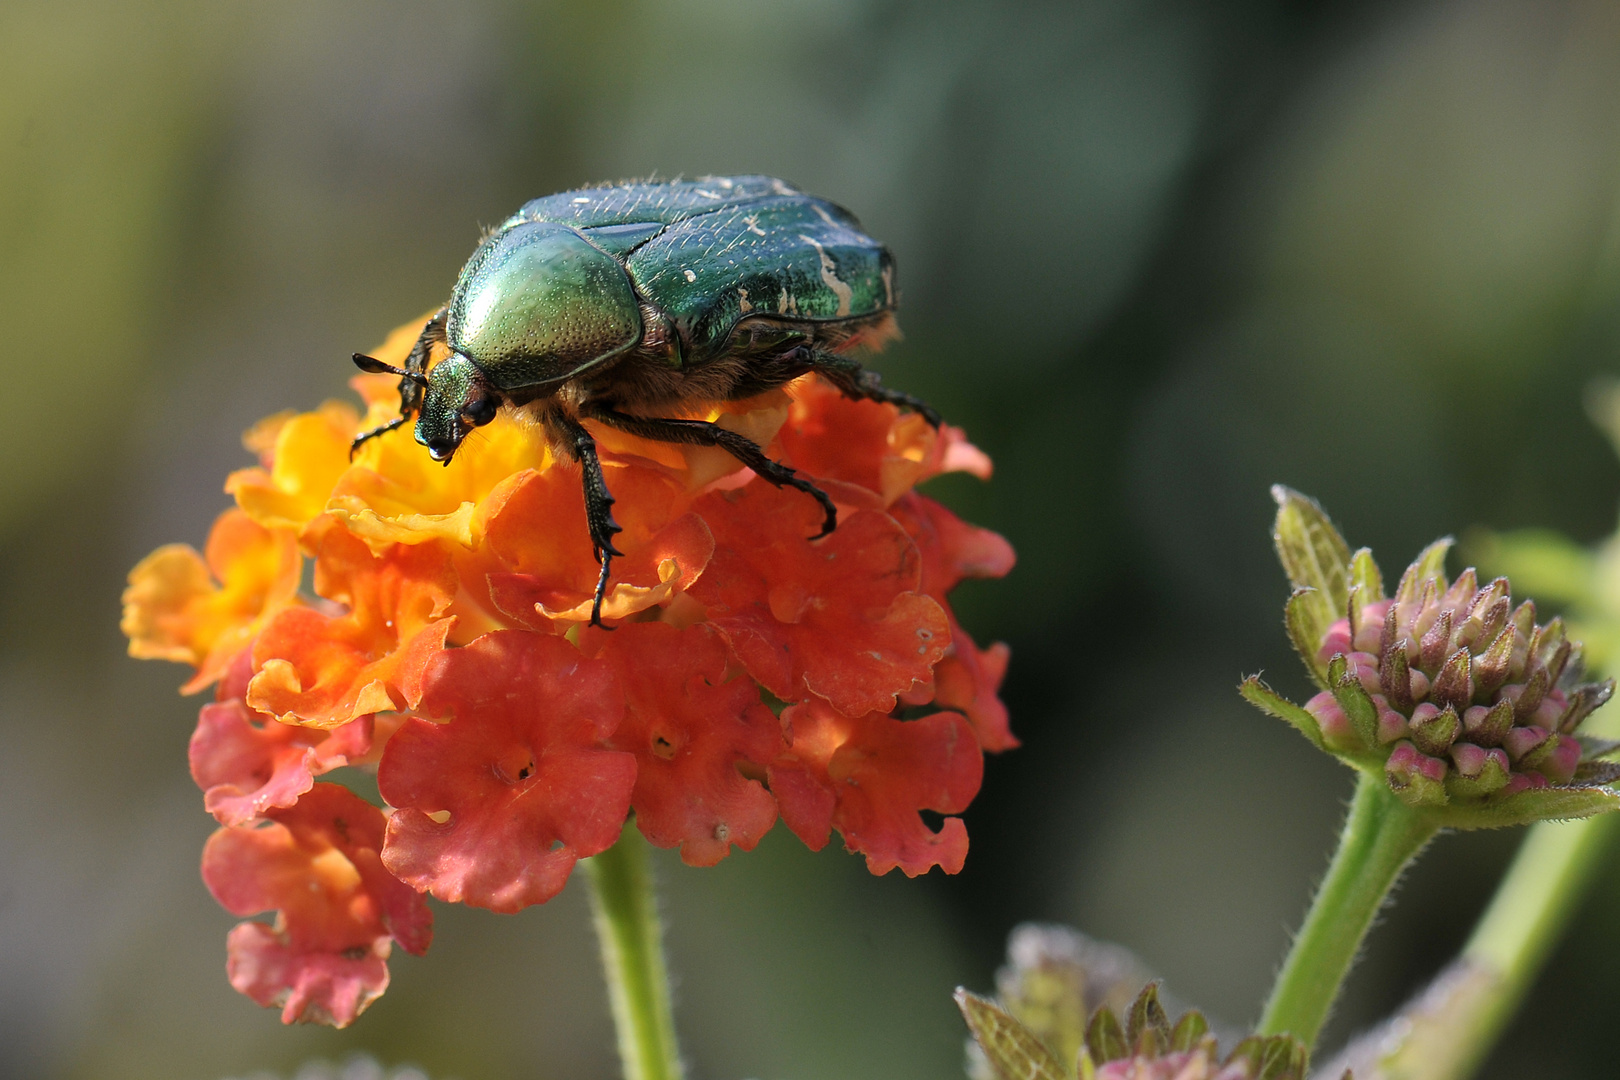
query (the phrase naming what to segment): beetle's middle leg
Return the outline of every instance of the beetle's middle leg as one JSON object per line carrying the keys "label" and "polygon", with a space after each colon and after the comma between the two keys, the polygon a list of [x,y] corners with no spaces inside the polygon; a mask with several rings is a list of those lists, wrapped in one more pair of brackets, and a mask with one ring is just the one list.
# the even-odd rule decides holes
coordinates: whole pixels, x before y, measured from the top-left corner
{"label": "beetle's middle leg", "polygon": [[591,625],[605,628],[601,621],[601,610],[609,578],[612,557],[623,555],[613,544],[613,536],[623,530],[614,520],[611,511],[615,501],[606,484],[594,440],[587,430],[573,417],[557,410],[547,414],[545,421],[562,435],[562,440],[581,466],[588,528],[594,551],[601,567],[593,601]]}
{"label": "beetle's middle leg", "polygon": [[837,526],[837,510],[830,497],[815,484],[801,477],[793,469],[769,458],[760,447],[744,436],[708,421],[689,419],[645,418],[629,415],[600,405],[585,408],[585,415],[637,436],[670,443],[715,446],[725,450],[768,482],[778,487],[788,486],[812,496],[820,503],[825,515],[822,531],[811,539],[818,539],[831,533]]}
{"label": "beetle's middle leg", "polygon": [[847,397],[858,400],[871,400],[895,405],[905,410],[918,413],[934,428],[939,428],[943,422],[940,414],[925,402],[910,394],[883,386],[879,376],[851,358],[823,350],[812,350],[799,346],[809,354],[807,358],[810,369],[827,379]]}

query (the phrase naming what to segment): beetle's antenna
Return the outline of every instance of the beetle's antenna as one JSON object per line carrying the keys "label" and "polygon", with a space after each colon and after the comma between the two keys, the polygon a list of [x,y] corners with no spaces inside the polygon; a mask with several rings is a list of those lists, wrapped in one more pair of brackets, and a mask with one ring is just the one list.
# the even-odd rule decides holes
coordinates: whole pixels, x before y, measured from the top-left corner
{"label": "beetle's antenna", "polygon": [[357,367],[366,372],[377,374],[392,374],[408,379],[424,389],[428,388],[429,384],[425,376],[419,373],[410,371],[391,365],[364,354],[354,353],[353,360]]}

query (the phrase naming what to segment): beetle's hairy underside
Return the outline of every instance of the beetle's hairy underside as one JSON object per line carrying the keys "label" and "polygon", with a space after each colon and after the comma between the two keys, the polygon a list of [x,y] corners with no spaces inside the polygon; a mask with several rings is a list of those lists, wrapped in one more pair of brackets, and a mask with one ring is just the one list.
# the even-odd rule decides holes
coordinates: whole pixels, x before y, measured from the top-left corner
{"label": "beetle's hairy underside", "polygon": [[415,437],[437,461],[448,463],[468,433],[507,407],[541,424],[557,454],[581,465],[589,534],[601,567],[590,621],[599,626],[618,531],[594,441],[582,421],[592,420],[644,438],[673,443],[721,447],[773,485],[792,487],[819,501],[825,514],[821,537],[836,528],[836,507],[822,490],[742,436],[712,422],[680,416],[717,403],[750,398],[814,371],[851,398],[888,402],[920,413],[937,428],[939,415],[911,395],[888,389],[848,353],[856,347],[878,348],[898,334],[893,259],[848,212],[769,177],[747,176],[608,185],[533,200],[484,238],[461,273],[448,304],[428,322],[401,369],[356,353],[362,370],[400,375],[400,417],[355,438],[353,449],[416,418]]}

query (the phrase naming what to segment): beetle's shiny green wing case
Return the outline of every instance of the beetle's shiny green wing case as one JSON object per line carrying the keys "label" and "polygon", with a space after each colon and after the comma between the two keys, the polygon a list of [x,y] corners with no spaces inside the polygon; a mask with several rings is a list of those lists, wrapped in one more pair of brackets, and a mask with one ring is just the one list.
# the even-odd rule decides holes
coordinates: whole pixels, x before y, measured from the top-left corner
{"label": "beetle's shiny green wing case", "polygon": [[531,200],[502,225],[502,229],[522,221],[553,221],[582,229],[639,223],[673,224],[688,218],[760,198],[799,195],[798,190],[776,178],[763,176],[705,177],[692,180],[616,184],[579,189]]}
{"label": "beetle's shiny green wing case", "polygon": [[800,193],[752,199],[677,222],[631,251],[626,264],[639,290],[653,305],[665,311],[700,354],[720,350],[739,320],[753,315],[787,323],[857,321],[873,318],[894,309],[896,299],[892,258],[884,247],[863,233],[854,218],[836,205]]}
{"label": "beetle's shiny green wing case", "polygon": [[472,360],[497,389],[512,391],[561,382],[583,373],[637,343],[643,331],[638,303],[625,268],[615,258],[586,242],[574,228],[530,220],[494,233],[483,242],[461,272],[448,310],[447,335],[452,348]]}

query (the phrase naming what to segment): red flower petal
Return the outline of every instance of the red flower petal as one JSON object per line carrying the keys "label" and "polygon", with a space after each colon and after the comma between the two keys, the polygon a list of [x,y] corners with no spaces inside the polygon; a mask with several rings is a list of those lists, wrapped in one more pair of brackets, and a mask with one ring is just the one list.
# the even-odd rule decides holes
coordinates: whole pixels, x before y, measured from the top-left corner
{"label": "red flower petal", "polygon": [[224,825],[245,825],[271,808],[291,807],[314,785],[314,777],[349,763],[349,759],[365,754],[371,741],[372,717],[364,716],[329,732],[283,724],[264,714],[250,710],[241,698],[204,705],[188,749],[192,776],[204,793],[204,807]]}
{"label": "red flower petal", "polygon": [[965,578],[1000,578],[1014,567],[1016,556],[1010,544],[996,532],[966,523],[937,501],[912,491],[896,501],[889,511],[918,545],[921,556],[921,591],[941,600]]}
{"label": "red flower petal", "polygon": [[272,927],[257,922],[242,922],[227,935],[227,976],[233,988],[264,1007],[280,1007],[282,1023],[309,1022],[342,1028],[353,1022],[389,985],[389,974],[386,962],[391,946],[386,935],[340,953],[310,953],[293,950]]}
{"label": "red flower petal", "polygon": [[999,642],[981,651],[951,616],[952,650],[935,669],[936,689],[933,703],[939,707],[959,710],[967,717],[984,749],[991,752],[1003,751],[1022,745],[1010,731],[1008,711],[998,696],[1010,656],[1008,645]]}
{"label": "red flower petal", "polygon": [[377,777],[384,798],[399,809],[390,818],[383,857],[387,868],[403,880],[444,900],[510,912],[548,900],[561,890],[576,860],[603,851],[617,839],[629,810],[636,769],[632,755],[600,748],[624,715],[623,699],[608,663],[588,659],[564,639],[528,631],[496,631],[462,648],[440,653],[428,667],[420,708],[426,715],[453,717],[444,725],[412,717],[390,738]]}
{"label": "red flower petal", "polygon": [[934,704],[964,712],[986,750],[1001,751],[1021,745],[1010,730],[1007,711],[997,695],[1008,663],[1009,649],[1001,642],[981,651],[958,623],[944,597],[963,579],[1001,577],[1011,570],[1016,558],[1010,543],[994,532],[967,524],[938,502],[913,492],[899,498],[889,510],[917,544],[921,557],[921,590],[944,605],[949,621],[952,646],[935,670],[936,689]]}
{"label": "red flower petal", "polygon": [[708,570],[689,593],[707,608],[709,621],[724,634],[737,658],[754,678],[779,698],[792,701],[811,693],[825,698],[847,716],[894,709],[896,696],[916,686],[932,687],[933,669],[949,645],[949,626],[940,605],[917,592],[920,566],[916,547],[893,519],[873,510],[846,515],[832,535],[811,543],[822,519],[819,506],[804,494],[756,482],[736,491],[711,493],[695,505],[715,536],[716,552]]}
{"label": "red flower petal", "polygon": [[345,1026],[387,987],[386,964],[391,938],[415,954],[426,950],[431,937],[431,915],[420,896],[385,872],[380,860],[384,823],[382,812],[339,785],[317,783],[294,807],[270,811],[270,821],[257,828],[221,828],[204,847],[202,878],[223,907],[242,917],[269,910],[278,912],[273,925],[243,924],[229,935],[231,984],[263,1005],[282,1005],[284,1022],[303,1020]]}
{"label": "red flower petal", "polygon": [[286,722],[331,728],[369,713],[413,707],[420,696],[421,674],[428,659],[442,648],[453,621],[442,617],[456,591],[456,581],[448,556],[435,545],[391,545],[380,557],[331,519],[319,519],[310,527],[317,559],[316,590],[320,595],[347,605],[348,613],[334,616],[311,608],[286,609],[265,628],[253,650],[258,671],[247,690],[248,705]]}
{"label": "red flower petal", "polygon": [[776,821],[776,802],[756,779],[749,779],[741,769],[762,778],[768,765],[785,747],[778,720],[760,701],[757,686],[747,678],[726,679],[729,656],[722,642],[701,624],[681,631],[662,623],[625,624],[610,634],[598,631],[591,637],[616,672],[626,697],[627,712],[610,745],[635,755],[638,767],[632,801],[639,829],[658,847],[680,846],[683,861],[694,866],[711,866],[727,855],[732,844],[750,851]]}
{"label": "red flower petal", "polygon": [[938,832],[929,829],[918,812],[926,809],[947,814],[962,812],[977,793],[984,773],[982,751],[965,719],[946,711],[912,721],[901,721],[876,712],[853,720],[816,701],[787,708],[782,719],[791,732],[791,751],[772,765],[768,775],[785,823],[813,850],[825,845],[829,829],[837,828],[850,851],[865,853],[870,871],[881,875],[898,866],[909,876],[921,875],[937,864],[947,873],[958,873],[964,864],[969,840],[960,818],[947,818]]}

